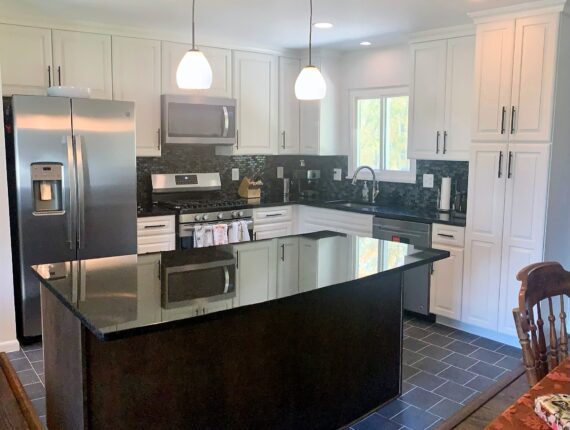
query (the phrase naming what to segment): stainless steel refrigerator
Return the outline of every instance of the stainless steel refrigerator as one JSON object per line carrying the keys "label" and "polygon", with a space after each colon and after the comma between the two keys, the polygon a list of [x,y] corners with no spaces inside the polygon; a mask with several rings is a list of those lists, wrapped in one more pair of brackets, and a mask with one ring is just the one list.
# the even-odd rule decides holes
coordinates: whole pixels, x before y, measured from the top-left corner
{"label": "stainless steel refrigerator", "polygon": [[136,189],[135,116],[134,104],[129,102],[37,96],[14,96],[11,101],[13,136],[13,194],[13,240],[15,280],[19,336],[24,339],[41,335],[39,284],[30,269],[30,265],[131,254],[136,254]]}

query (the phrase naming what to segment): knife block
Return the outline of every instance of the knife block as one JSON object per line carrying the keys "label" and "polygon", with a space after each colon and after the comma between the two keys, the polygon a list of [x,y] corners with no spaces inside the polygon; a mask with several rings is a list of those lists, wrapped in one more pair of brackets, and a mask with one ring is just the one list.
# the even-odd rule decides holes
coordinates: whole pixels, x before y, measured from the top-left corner
{"label": "knife block", "polygon": [[254,181],[248,177],[244,177],[239,186],[238,191],[239,196],[246,199],[259,199],[261,195],[261,188],[264,184],[260,181]]}

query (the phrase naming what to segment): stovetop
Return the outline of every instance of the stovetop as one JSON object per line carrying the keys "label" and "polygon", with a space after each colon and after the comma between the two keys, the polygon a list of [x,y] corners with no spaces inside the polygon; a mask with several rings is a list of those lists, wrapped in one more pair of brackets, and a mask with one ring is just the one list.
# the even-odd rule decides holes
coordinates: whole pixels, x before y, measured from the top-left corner
{"label": "stovetop", "polygon": [[240,209],[248,205],[248,201],[244,199],[236,199],[232,200],[176,200],[160,202],[159,205],[160,206],[179,211],[181,213],[193,213],[215,211],[223,211]]}

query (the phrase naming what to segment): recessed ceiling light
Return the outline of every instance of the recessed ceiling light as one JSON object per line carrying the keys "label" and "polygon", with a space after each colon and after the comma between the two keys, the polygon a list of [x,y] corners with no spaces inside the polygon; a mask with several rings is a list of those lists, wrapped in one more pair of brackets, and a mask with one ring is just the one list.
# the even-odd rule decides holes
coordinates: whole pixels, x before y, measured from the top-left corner
{"label": "recessed ceiling light", "polygon": [[371,44],[371,42],[367,41],[363,41],[359,44],[362,46],[370,46]]}
{"label": "recessed ceiling light", "polygon": [[320,29],[329,29],[333,27],[333,24],[328,22],[316,22],[318,23],[314,23],[314,27]]}

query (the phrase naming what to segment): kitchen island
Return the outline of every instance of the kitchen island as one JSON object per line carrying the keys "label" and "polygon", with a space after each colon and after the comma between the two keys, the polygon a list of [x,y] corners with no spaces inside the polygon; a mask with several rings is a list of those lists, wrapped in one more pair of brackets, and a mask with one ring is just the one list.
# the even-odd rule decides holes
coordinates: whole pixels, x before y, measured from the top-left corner
{"label": "kitchen island", "polygon": [[[208,429],[334,429],[350,424],[401,393],[402,313],[402,275],[408,270],[449,257],[449,252],[430,249],[416,249],[405,244],[327,232],[209,248],[58,263],[33,267],[42,283],[42,306],[48,427],[60,429],[166,429],[185,428]],[[297,255],[288,251],[297,245]]]}

